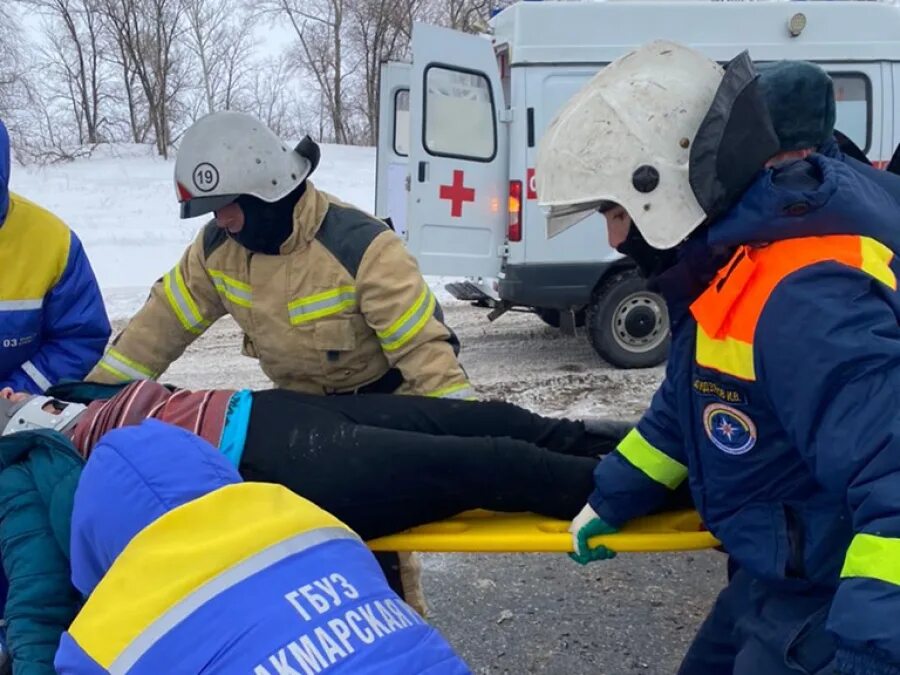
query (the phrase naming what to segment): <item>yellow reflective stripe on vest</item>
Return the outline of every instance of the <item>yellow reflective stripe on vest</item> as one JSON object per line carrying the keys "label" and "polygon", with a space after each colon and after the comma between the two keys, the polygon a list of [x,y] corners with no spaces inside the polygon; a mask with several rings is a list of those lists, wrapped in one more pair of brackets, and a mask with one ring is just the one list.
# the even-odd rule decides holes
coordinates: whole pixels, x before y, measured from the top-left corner
{"label": "yellow reflective stripe on vest", "polygon": [[868,534],[856,534],[848,548],[841,574],[841,578],[858,577],[874,579],[900,586],[900,538],[891,538]]}
{"label": "yellow reflective stripe on vest", "polygon": [[696,362],[700,365],[748,381],[755,381],[755,371],[753,345],[730,336],[720,339],[711,338],[700,324],[698,323],[696,341]]}
{"label": "yellow reflective stripe on vest", "polygon": [[861,269],[892,289],[897,291],[897,281],[896,276],[890,266],[894,253],[886,246],[877,240],[866,237],[860,237],[862,262]]}
{"label": "yellow reflective stripe on vest", "polygon": [[152,625],[171,609],[223,573],[274,545],[304,533],[324,528],[338,528],[353,534],[343,523],[317,506],[279,485],[246,482],[223,487],[168,512],[135,535],[94,590],[69,629],[71,636],[88,655],[107,669]]}
{"label": "yellow reflective stripe on vest", "polygon": [[116,658],[108,668],[110,675],[124,675],[137,663],[139,659],[172,629],[217,596],[256,574],[289,557],[323,543],[340,539],[360,540],[354,533],[344,528],[330,527],[309,531],[275,544],[248,559],[241,562],[209,581],[169,609],[137,636]]}
{"label": "yellow reflective stripe on vest", "polygon": [[462,383],[448,386],[428,393],[427,396],[430,397],[463,400],[476,400],[475,390],[468,383]]}
{"label": "yellow reflective stripe on vest", "polygon": [[293,325],[297,325],[338,313],[343,310],[354,306],[356,302],[356,292],[354,286],[343,286],[294,300],[288,306],[290,320]]}
{"label": "yellow reflective stripe on vest", "polygon": [[770,298],[782,281],[798,270],[825,262],[835,262],[862,271],[892,289],[897,290],[897,278],[890,265],[895,255],[888,247],[874,239],[852,235],[831,235],[827,236],[781,240],[763,248],[742,247],[716,280],[690,307],[698,325],[696,340],[696,360],[699,365],[748,381],[755,381],[754,351],[753,345],[757,324]]}
{"label": "yellow reflective stripe on vest", "polygon": [[186,331],[200,335],[209,324],[201,314],[185,283],[179,266],[177,266],[164,276],[164,290],[171,307]]}
{"label": "yellow reflective stripe on vest", "polygon": [[687,467],[669,456],[649,443],[636,429],[632,429],[629,433],[619,444],[617,448],[618,452],[633,465],[653,480],[671,489],[675,489],[687,477],[688,471]]}
{"label": "yellow reflective stripe on vest", "polygon": [[154,379],[157,375],[152,370],[133,360],[128,358],[113,348],[109,348],[102,358],[98,365],[104,370],[122,381],[130,381],[148,379]]}
{"label": "yellow reflective stripe on vest", "polygon": [[411,307],[385,331],[376,332],[385,351],[393,351],[401,348],[416,336],[424,327],[433,314],[436,300],[426,284],[421,293]]}
{"label": "yellow reflective stripe on vest", "polygon": [[248,308],[252,307],[252,294],[250,285],[230,277],[221,271],[209,269],[207,271],[220,295],[237,305]]}

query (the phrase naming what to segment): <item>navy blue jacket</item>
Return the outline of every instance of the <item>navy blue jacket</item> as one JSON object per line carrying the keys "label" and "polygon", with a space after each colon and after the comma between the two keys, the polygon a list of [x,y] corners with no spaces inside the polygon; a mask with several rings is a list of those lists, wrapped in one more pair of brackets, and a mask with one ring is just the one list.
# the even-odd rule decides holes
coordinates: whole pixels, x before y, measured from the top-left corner
{"label": "navy blue jacket", "polygon": [[874,167],[870,164],[862,162],[843,153],[835,141],[831,140],[819,147],[819,153],[834,159],[838,159],[876,183],[895,198],[900,205],[900,175]]}
{"label": "navy blue jacket", "polygon": [[838,639],[838,671],[845,675],[894,672],[900,665],[900,515],[900,296],[897,292],[900,215],[896,200],[882,187],[842,161],[817,156],[763,172],[729,213],[687,244],[680,264],[658,283],[670,305],[673,339],[666,377],[639,425],[598,468],[590,503],[602,518],[616,526],[659,506],[667,494],[686,478],[704,521],[742,568],[765,583],[799,591],[833,589],[834,595],[828,626]]}

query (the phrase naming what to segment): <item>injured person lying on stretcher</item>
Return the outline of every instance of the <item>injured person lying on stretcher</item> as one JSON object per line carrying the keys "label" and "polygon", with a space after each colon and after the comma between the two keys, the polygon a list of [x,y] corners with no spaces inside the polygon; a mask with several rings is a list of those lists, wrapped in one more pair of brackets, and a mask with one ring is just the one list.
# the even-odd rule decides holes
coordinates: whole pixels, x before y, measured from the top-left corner
{"label": "injured person lying on stretcher", "polygon": [[[581,421],[543,417],[508,403],[460,401],[393,395],[322,397],[284,391],[178,390],[150,381],[118,386],[72,383],[51,388],[44,397],[0,390],[0,534],[0,539],[19,528],[35,533],[45,545],[55,540],[67,542],[72,497],[82,464],[112,431],[124,427],[133,428],[155,419],[203,437],[250,483],[278,483],[337,517],[366,541],[451,517],[473,509],[535,513],[568,521],[578,512],[593,487],[592,473],[600,460],[616,446],[632,424],[597,420]],[[41,559],[46,570],[50,552],[36,551],[20,536],[3,551],[3,567],[10,580],[8,639],[15,662],[34,660],[21,652],[33,644],[37,660],[46,659],[44,643],[28,631],[66,630],[79,604],[74,597],[67,606],[35,596],[33,560]],[[43,499],[43,518],[53,526],[54,538],[23,519],[35,516]],[[172,462],[173,453],[147,443],[141,448],[160,462]],[[63,559],[55,575],[67,579],[68,553],[65,546],[54,554]],[[689,497],[675,493],[665,511],[690,505]],[[385,570],[390,586],[404,597],[400,576]],[[39,494],[18,496],[24,483]],[[30,511],[22,511],[21,500],[27,498]],[[188,464],[170,468],[190,472]],[[52,485],[46,496],[39,486]]]}
{"label": "injured person lying on stretcher", "polygon": [[411,396],[380,395],[325,397],[280,390],[245,391],[173,389],[152,381],[139,381],[114,391],[106,390],[90,403],[83,391],[98,391],[94,385],[64,386],[74,393],[69,399],[54,390],[49,397],[0,390],[0,434],[52,427],[69,438],[84,459],[106,432],[154,418],[191,431],[218,447],[246,480],[279,483],[335,515],[367,540],[478,508],[510,512],[528,511],[565,520],[577,514],[593,487],[592,472],[600,457],[611,451],[632,425],[607,421],[593,425],[580,421],[543,417],[505,402],[474,402]]}
{"label": "injured person lying on stretcher", "polygon": [[[593,471],[601,457],[613,450],[632,424],[605,420],[581,421],[544,417],[504,402],[464,401],[413,396],[379,395],[325,397],[275,389],[256,391],[174,389],[152,381],[138,381],[122,387],[76,383],[51,389],[46,397],[0,391],[0,434],[51,427],[69,438],[80,455],[86,459],[102,436],[113,429],[139,424],[150,417],[191,431],[217,447],[248,481],[279,483],[336,516],[367,541],[474,509],[509,512],[529,512],[569,521],[576,515],[593,488]],[[401,574],[397,553],[377,554],[391,586],[409,600],[411,573]],[[690,506],[684,492],[666,508]]]}

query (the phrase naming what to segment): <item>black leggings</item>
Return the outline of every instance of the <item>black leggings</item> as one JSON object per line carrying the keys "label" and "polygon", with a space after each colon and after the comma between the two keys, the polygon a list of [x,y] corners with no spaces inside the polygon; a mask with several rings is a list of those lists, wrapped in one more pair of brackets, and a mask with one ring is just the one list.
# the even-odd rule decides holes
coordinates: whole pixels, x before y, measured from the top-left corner
{"label": "black leggings", "polygon": [[441,520],[473,508],[512,512],[529,511],[568,520],[580,511],[593,487],[593,472],[598,457],[615,447],[615,439],[591,434],[581,422],[543,418],[511,404],[499,402],[473,402],[395,395],[324,397],[279,390],[255,392],[248,433],[240,470],[246,480],[280,483],[341,519],[364,539],[395,533],[416,525]]}

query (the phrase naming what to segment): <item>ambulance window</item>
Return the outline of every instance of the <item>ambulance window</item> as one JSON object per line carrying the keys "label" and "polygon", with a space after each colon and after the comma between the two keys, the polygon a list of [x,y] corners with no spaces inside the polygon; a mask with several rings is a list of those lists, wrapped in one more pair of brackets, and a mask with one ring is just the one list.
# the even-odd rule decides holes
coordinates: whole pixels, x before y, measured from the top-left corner
{"label": "ambulance window", "polygon": [[867,152],[871,143],[870,131],[871,127],[871,88],[868,78],[862,74],[856,73],[830,73],[833,81],[836,103],[836,128],[850,138],[863,152]]}
{"label": "ambulance window", "polygon": [[510,108],[511,94],[511,72],[509,60],[509,48],[507,44],[497,49],[496,55],[504,98],[504,103],[506,108]]}
{"label": "ambulance window", "polygon": [[409,152],[410,134],[409,101],[409,89],[401,89],[396,92],[394,103],[394,123],[393,144],[394,152],[399,156],[408,156]]}
{"label": "ambulance window", "polygon": [[486,76],[480,73],[430,65],[425,71],[425,83],[424,146],[431,155],[486,161],[492,160],[496,152],[496,141],[494,103],[490,84]]}

